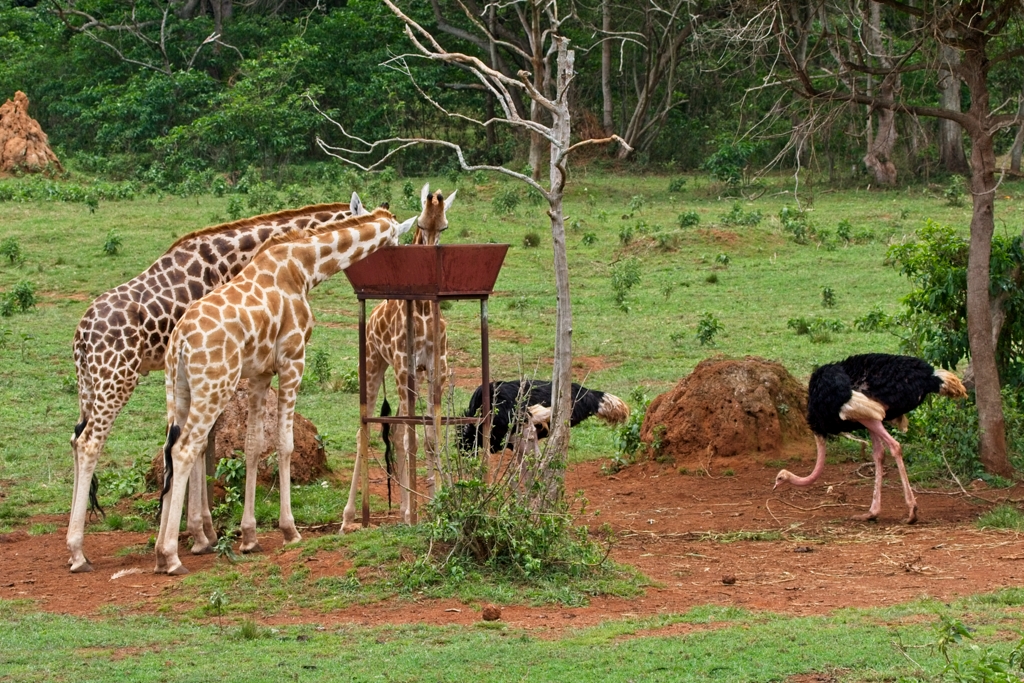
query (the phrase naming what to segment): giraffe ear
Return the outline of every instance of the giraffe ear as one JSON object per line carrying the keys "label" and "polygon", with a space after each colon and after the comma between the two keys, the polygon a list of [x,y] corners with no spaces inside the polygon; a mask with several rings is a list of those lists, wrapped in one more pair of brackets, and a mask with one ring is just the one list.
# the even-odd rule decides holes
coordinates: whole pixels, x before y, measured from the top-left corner
{"label": "giraffe ear", "polygon": [[399,224],[395,227],[394,236],[398,237],[408,232],[411,227],[416,223],[417,218],[418,217],[414,216]]}
{"label": "giraffe ear", "polygon": [[451,194],[444,201],[444,207],[446,212],[450,208],[454,201],[457,191],[458,190],[453,190]]}
{"label": "giraffe ear", "polygon": [[360,198],[356,192],[353,191],[350,202],[350,209],[353,216],[367,215],[369,213],[363,204]]}
{"label": "giraffe ear", "polygon": [[430,194],[429,187],[429,182],[422,187],[421,193],[421,208],[426,208],[428,198]]}

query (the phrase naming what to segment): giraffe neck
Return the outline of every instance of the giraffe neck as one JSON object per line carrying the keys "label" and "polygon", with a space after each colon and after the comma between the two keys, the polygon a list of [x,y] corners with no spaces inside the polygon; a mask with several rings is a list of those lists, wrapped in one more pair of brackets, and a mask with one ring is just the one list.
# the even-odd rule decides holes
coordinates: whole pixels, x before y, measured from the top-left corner
{"label": "giraffe neck", "polygon": [[341,221],[337,228],[275,247],[267,252],[269,258],[280,262],[281,266],[291,270],[307,292],[325,280],[393,240],[395,224],[392,214],[383,209],[378,209],[370,215]]}

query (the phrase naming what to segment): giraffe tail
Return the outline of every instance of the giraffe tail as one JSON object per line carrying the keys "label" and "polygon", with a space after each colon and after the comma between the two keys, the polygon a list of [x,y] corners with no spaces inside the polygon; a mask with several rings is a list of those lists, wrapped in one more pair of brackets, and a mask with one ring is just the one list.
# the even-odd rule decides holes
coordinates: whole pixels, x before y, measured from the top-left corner
{"label": "giraffe tail", "polygon": [[162,517],[162,510],[165,497],[170,490],[173,479],[173,461],[171,455],[173,447],[180,435],[181,430],[179,426],[175,424],[171,424],[168,430],[167,438],[164,449],[164,479],[160,497],[160,502],[157,519],[159,524]]}
{"label": "giraffe tail", "polygon": [[[395,473],[394,456],[392,444],[390,436],[390,425],[386,423],[382,425],[381,433],[382,439],[385,445],[385,451],[384,456],[387,475],[388,491],[388,504],[390,511],[392,504],[392,479]],[[392,415],[390,405],[386,398],[383,401],[380,416],[384,417]]]}

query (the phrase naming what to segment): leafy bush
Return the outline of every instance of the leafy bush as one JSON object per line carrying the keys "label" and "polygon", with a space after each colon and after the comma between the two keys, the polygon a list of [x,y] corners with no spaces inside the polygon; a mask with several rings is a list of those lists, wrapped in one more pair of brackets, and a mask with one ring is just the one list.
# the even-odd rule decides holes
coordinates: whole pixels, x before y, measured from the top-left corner
{"label": "leafy bush", "polygon": [[596,234],[593,232],[585,232],[581,239],[582,244],[589,246],[596,244],[598,240]]}
{"label": "leafy bush", "polygon": [[748,226],[753,227],[758,225],[762,219],[762,214],[758,211],[744,212],[740,203],[735,201],[730,211],[723,217],[722,222],[726,225]]}
{"label": "leafy bush", "polygon": [[837,226],[836,233],[837,238],[847,243],[853,241],[852,229],[853,229],[852,223],[847,219],[842,219]]}
{"label": "leafy bush", "polygon": [[138,458],[126,467],[113,467],[104,469],[99,475],[102,490],[111,494],[117,500],[147,491],[146,477],[150,464],[146,458]]}
{"label": "leafy bush", "polygon": [[31,283],[27,281],[21,281],[15,285],[10,291],[0,296],[0,316],[5,317],[9,317],[18,311],[25,312],[36,305],[36,300],[33,287]]}
{"label": "leafy bush", "polygon": [[700,217],[698,212],[694,210],[689,210],[679,214],[677,221],[680,228],[686,228],[695,226],[700,223]]}
{"label": "leafy bush", "polygon": [[646,203],[645,197],[642,195],[634,195],[629,199],[627,216],[632,217],[637,213],[642,211]]}
{"label": "leafy bush", "polygon": [[705,311],[701,315],[698,321],[696,337],[701,346],[710,346],[714,345],[714,339],[724,328],[716,317],[709,312]]}
{"label": "leafy bush", "polygon": [[512,187],[508,187],[498,192],[494,197],[492,201],[492,208],[494,212],[500,215],[507,215],[514,214],[520,202],[520,194],[518,188]]}
{"label": "leafy bush", "polygon": [[955,180],[943,190],[942,195],[946,202],[947,206],[954,207],[962,207],[964,204],[964,190],[962,180]]}
{"label": "leafy bush", "polygon": [[638,386],[632,390],[630,397],[632,408],[629,419],[617,429],[614,439],[616,453],[608,466],[604,468],[606,472],[611,473],[617,472],[633,462],[644,447],[644,443],[640,440],[640,432],[647,409],[651,401],[642,387]]}
{"label": "leafy bush", "polygon": [[731,187],[739,186],[744,180],[746,168],[750,157],[756,150],[756,146],[751,142],[742,140],[736,141],[730,141],[726,138],[720,136],[717,141],[717,150],[702,163],[702,169],[707,171],[715,179]]}
{"label": "leafy bush", "polygon": [[9,237],[0,242],[0,257],[7,258],[11,265],[22,263],[25,257],[20,245],[17,239],[13,237]]}
{"label": "leafy bush", "polygon": [[323,349],[318,348],[309,353],[307,372],[310,383],[319,388],[323,388],[330,382],[332,371],[329,353]]}
{"label": "leafy bush", "polygon": [[626,299],[631,288],[640,283],[641,279],[640,261],[634,257],[615,263],[612,268],[612,287],[616,304],[624,311],[629,311]]}
{"label": "leafy bush", "polygon": [[524,247],[531,248],[535,248],[539,246],[541,239],[539,234],[535,231],[530,231],[523,235],[523,243]]}
{"label": "leafy bush", "polygon": [[837,304],[835,292],[831,287],[824,286],[821,293],[822,299],[822,306],[826,308],[834,308]]}
{"label": "leafy bush", "polygon": [[863,316],[856,318],[854,322],[856,329],[865,332],[884,331],[891,323],[891,318],[876,306]]}
{"label": "leafy bush", "polygon": [[779,216],[779,220],[783,230],[791,235],[794,241],[799,244],[807,244],[810,237],[815,233],[812,224],[811,226],[806,210],[785,206],[780,211]]}
{"label": "leafy bush", "polygon": [[668,186],[668,192],[673,193],[681,192],[684,188],[688,180],[684,177],[676,177],[671,180]]}
{"label": "leafy bush", "polygon": [[103,245],[103,252],[108,256],[114,256],[118,254],[123,244],[122,238],[119,235],[115,230],[110,230]]}

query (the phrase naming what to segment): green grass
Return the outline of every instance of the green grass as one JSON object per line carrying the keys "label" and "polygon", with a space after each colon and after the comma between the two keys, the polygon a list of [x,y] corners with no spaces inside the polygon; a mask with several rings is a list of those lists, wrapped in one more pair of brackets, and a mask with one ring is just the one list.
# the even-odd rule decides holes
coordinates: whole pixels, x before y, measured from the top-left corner
{"label": "green grass", "polygon": [[[855,352],[897,350],[898,338],[888,333],[855,331],[852,320],[875,308],[893,314],[909,284],[883,262],[887,243],[907,238],[929,217],[967,230],[970,209],[948,207],[939,192],[920,187],[888,192],[842,191],[814,196],[811,220],[834,234],[839,221],[849,221],[855,235],[869,233],[874,238],[830,250],[823,244],[797,244],[780,228],[778,210],[794,203],[785,178],[757,202],[740,204],[744,211],[758,210],[765,217],[757,227],[723,225],[735,201],[718,197],[706,178],[692,177],[682,192],[668,193],[669,178],[594,174],[581,168],[565,202],[574,317],[574,355],[578,376],[588,385],[624,396],[640,385],[652,396],[664,391],[710,354],[757,355],[782,361],[797,377],[807,377],[815,365]],[[67,381],[74,376],[70,344],[76,324],[93,297],[143,271],[177,236],[226,218],[228,197],[175,198],[147,196],[132,201],[104,202],[94,214],[83,204],[32,202],[3,204],[5,237],[16,239],[24,261],[0,263],[0,293],[27,279],[35,288],[38,305],[0,321],[0,423],[20,425],[19,438],[0,441],[0,481],[6,492],[5,504],[22,513],[63,513],[68,510],[71,475],[68,441],[77,418],[77,400]],[[507,242],[512,244],[488,307],[493,378],[549,373],[555,312],[550,248],[524,248],[520,236],[530,229],[546,235],[548,222],[542,208],[524,203],[514,215],[497,215],[491,200],[510,186],[497,179],[475,187],[467,177],[449,216],[452,227],[445,239],[454,242]],[[149,459],[163,441],[163,373],[145,376],[114,426],[100,469]],[[358,305],[345,278],[338,276],[315,290],[311,300],[319,322],[309,348],[325,350],[335,376],[356,369]],[[331,467],[344,474],[354,453],[358,400],[355,394],[313,390],[300,395],[297,408],[324,434]],[[457,301],[447,310],[451,365],[479,366],[479,305]],[[788,319],[821,315],[821,292],[826,286],[835,293],[836,304],[827,315],[844,322],[848,331],[831,334],[831,343],[816,343],[786,327]],[[592,420],[573,430],[571,456],[575,460],[610,457],[614,452],[613,431]],[[639,256],[641,282],[629,291],[628,313],[616,304],[611,272],[617,259]],[[333,488],[334,499],[318,500],[298,516],[300,523],[326,522],[340,506],[341,487]],[[996,203],[1002,229],[1020,233],[1024,221],[1013,201]],[[706,311],[722,324],[711,348],[697,340],[698,319]],[[110,230],[116,230],[124,242],[116,256],[105,255],[103,247]],[[700,226],[680,230],[675,223],[681,211],[696,211]],[[1024,186],[1005,182],[1002,196],[1019,197]],[[631,242],[624,247],[618,237],[625,226],[633,230]],[[460,389],[453,403],[461,411],[469,392]],[[347,198],[349,188],[337,188],[335,198]],[[448,190],[448,183],[431,178],[431,185]],[[706,276],[719,274],[718,284],[705,284]],[[13,519],[0,508],[0,524]]]}
{"label": "green grass", "polygon": [[[1017,623],[1019,599],[1006,602],[1000,593],[948,605],[928,600],[875,610],[844,610],[827,617],[788,617],[708,605],[680,614],[607,622],[552,638],[498,624],[487,628],[411,625],[376,628],[348,626],[326,628],[311,624],[270,628],[249,617],[210,618],[198,621],[132,616],[87,620],[35,612],[26,603],[0,602],[0,664],[5,680],[160,681],[226,680],[230,681],[330,680],[349,681],[610,681],[779,681],[798,674],[829,673],[839,681],[893,680],[902,675],[936,680],[944,662],[933,646],[939,614],[958,619],[972,628],[974,641],[1004,659],[1017,638],[1012,631]],[[970,652],[967,645],[950,645],[951,657],[966,659]],[[684,634],[658,633],[662,629],[686,624]],[[897,646],[904,648],[918,665],[902,655]]]}

